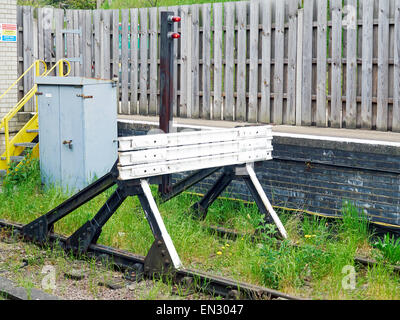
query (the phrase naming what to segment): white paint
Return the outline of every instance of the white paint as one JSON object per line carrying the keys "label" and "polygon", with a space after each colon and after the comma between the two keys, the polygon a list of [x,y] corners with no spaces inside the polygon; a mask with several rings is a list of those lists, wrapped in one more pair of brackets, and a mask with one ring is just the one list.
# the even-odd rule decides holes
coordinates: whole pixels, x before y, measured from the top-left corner
{"label": "white paint", "polygon": [[347,138],[327,136],[314,135],[302,134],[287,133],[277,132],[273,132],[273,136],[284,137],[300,138],[304,139],[319,140],[339,142],[354,143],[373,145],[383,145],[387,146],[400,147],[400,143],[398,142],[393,142],[377,140],[363,139],[351,138]]}
{"label": "white paint", "polygon": [[248,175],[249,173],[250,178],[254,185],[262,201],[263,202],[274,221],[277,226],[279,231],[283,238],[287,239],[287,233],[283,225],[275,211],[269,201],[256,175],[252,166],[252,164],[247,164],[246,167]]}
{"label": "white paint", "polygon": [[194,131],[175,133],[123,137],[118,139],[119,143],[119,151],[129,151],[141,149],[146,149],[164,147],[171,147],[206,143],[217,142],[234,141],[252,138],[267,138],[272,140],[272,126],[253,126],[249,127],[243,127],[231,129],[204,131]]}
{"label": "white paint", "polygon": [[174,246],[171,237],[167,231],[160,213],[152,195],[150,187],[146,179],[140,180],[141,186],[148,201],[151,209],[155,217],[158,226],[161,232],[162,239],[166,246],[173,263],[175,269],[178,269],[182,267],[182,263]]}
{"label": "white paint", "polygon": [[217,155],[179,160],[159,162],[155,163],[119,167],[119,180],[127,180],[175,173],[217,167],[232,165],[244,164],[250,162],[270,160],[272,157],[271,150],[265,149],[267,150],[260,149],[262,150],[255,150],[247,152]]}
{"label": "white paint", "polygon": [[254,139],[249,139],[225,142],[217,143],[213,143],[195,144],[186,146],[170,147],[165,147],[150,149],[140,150],[129,152],[119,152],[119,165],[123,166],[148,163],[156,163],[162,161],[166,161],[179,160],[191,158],[197,158],[207,156],[245,152],[262,149],[272,151],[272,144],[270,139],[262,138],[258,138]]}

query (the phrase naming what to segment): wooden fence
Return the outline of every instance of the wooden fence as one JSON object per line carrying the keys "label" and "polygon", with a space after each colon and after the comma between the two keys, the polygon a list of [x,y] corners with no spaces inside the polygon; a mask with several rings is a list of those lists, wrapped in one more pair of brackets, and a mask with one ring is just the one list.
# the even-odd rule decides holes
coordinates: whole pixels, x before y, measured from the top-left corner
{"label": "wooden fence", "polygon": [[[175,28],[182,34],[175,49],[175,76],[174,116],[309,126],[359,128],[400,131],[400,0],[345,0],[343,5],[341,0],[258,0],[247,2],[233,2],[171,7],[112,10],[68,10],[22,6],[18,8],[19,42],[19,72],[28,66],[38,57],[51,64],[63,57],[70,58],[73,66],[72,75],[102,78],[118,77],[120,86],[120,114],[158,114],[158,76],[159,60],[158,43],[160,11],[168,9],[181,16],[182,20]],[[28,77],[20,90],[27,92],[34,80]]]}

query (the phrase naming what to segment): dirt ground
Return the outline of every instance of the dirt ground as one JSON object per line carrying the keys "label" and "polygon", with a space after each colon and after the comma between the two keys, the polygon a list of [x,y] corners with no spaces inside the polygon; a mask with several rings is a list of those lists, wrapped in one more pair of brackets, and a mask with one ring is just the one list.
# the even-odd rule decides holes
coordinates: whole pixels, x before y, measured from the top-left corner
{"label": "dirt ground", "polygon": [[60,249],[42,248],[36,245],[20,241],[0,231],[0,276],[13,281],[17,285],[27,289],[34,288],[44,291],[66,300],[195,300],[212,299],[212,297],[169,283],[164,283],[159,280],[145,279],[141,281],[133,281],[125,279],[124,274],[115,270],[99,261],[92,259],[83,259],[79,260],[67,255]]}

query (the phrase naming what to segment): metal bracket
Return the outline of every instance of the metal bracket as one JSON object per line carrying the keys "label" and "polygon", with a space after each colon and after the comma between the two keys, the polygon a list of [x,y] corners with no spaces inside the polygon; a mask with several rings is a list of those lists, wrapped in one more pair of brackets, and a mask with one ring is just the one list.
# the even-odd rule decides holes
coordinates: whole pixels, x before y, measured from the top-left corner
{"label": "metal bracket", "polygon": [[80,97],[84,99],[90,99],[94,97],[92,95],[88,95],[78,94],[75,96]]}
{"label": "metal bracket", "polygon": [[25,238],[41,243],[43,243],[47,240],[47,236],[49,231],[49,225],[48,220],[46,215],[43,215],[30,223],[26,225],[22,228],[22,233]]}
{"label": "metal bracket", "polygon": [[75,34],[82,35],[82,33],[81,29],[62,29],[61,32],[67,34]]}
{"label": "metal bracket", "polygon": [[79,64],[82,64],[83,59],[82,57],[82,53],[79,57],[71,58],[63,58],[66,60],[70,62],[79,62]]}
{"label": "metal bracket", "polygon": [[144,263],[144,271],[146,275],[160,275],[168,273],[175,271],[172,264],[172,259],[164,242],[160,239],[156,239],[153,243],[145,258]]}

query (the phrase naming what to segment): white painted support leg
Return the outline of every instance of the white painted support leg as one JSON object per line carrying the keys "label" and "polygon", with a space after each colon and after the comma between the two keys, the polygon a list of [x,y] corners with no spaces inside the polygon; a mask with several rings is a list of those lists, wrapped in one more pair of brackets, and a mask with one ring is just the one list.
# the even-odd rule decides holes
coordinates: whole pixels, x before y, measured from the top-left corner
{"label": "white painted support leg", "polygon": [[274,221],[277,226],[280,233],[282,237],[286,239],[288,238],[287,233],[283,225],[275,211],[269,201],[256,175],[253,168],[251,163],[247,163],[246,166],[246,170],[258,193],[264,204]]}
{"label": "white painted support leg", "polygon": [[182,267],[182,263],[174,246],[171,237],[167,231],[160,213],[151,192],[151,190],[147,180],[141,179],[140,181],[144,194],[148,201],[155,218],[158,226],[161,232],[161,236],[166,246],[173,263],[175,269],[178,269]]}

